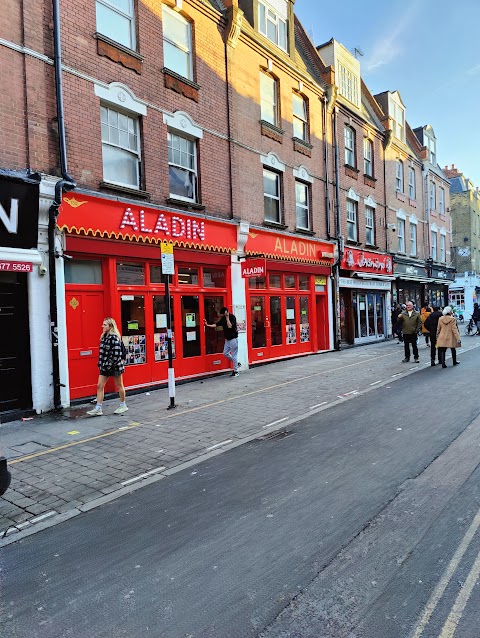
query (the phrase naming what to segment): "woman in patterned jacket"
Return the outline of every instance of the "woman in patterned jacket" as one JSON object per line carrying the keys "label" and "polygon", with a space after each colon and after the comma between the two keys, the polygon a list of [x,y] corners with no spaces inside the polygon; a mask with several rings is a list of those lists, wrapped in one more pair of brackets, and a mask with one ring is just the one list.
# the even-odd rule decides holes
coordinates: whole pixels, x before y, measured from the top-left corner
{"label": "woman in patterned jacket", "polygon": [[123,383],[124,363],[122,359],[121,337],[114,319],[109,317],[103,320],[100,342],[98,367],[100,372],[97,387],[97,402],[95,408],[87,412],[90,416],[102,416],[102,405],[104,397],[104,389],[109,377],[113,377],[120,397],[120,406],[113,412],[116,414],[122,414],[128,410],[125,400],[125,389]]}

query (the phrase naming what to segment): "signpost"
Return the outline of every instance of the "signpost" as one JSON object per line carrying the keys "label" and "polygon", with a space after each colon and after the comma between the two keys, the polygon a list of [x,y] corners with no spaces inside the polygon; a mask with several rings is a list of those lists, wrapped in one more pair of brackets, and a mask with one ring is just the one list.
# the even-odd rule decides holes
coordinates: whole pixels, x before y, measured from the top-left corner
{"label": "signpost", "polygon": [[170,402],[168,409],[172,409],[176,407],[175,402],[175,377],[173,365],[172,335],[171,316],[171,301],[169,288],[170,276],[175,274],[173,247],[168,241],[162,241],[161,246],[161,261],[162,273],[165,277],[165,300],[167,315],[167,335],[168,357],[168,386]]}

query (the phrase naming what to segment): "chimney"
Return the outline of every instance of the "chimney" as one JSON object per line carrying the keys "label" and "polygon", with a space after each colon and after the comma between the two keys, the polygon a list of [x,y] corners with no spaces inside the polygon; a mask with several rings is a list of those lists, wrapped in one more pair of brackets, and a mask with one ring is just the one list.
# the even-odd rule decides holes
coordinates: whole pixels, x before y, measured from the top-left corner
{"label": "chimney", "polygon": [[461,176],[461,174],[455,166],[453,163],[449,169],[447,165],[446,167],[445,165],[444,172],[448,178],[452,178]]}

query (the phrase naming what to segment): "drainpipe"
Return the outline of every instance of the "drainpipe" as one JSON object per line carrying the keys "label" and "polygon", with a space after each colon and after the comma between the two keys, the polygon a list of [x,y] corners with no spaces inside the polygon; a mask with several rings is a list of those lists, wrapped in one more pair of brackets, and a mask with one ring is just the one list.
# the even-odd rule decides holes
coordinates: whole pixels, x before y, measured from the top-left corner
{"label": "drainpipe", "polygon": [[55,89],[56,95],[56,105],[59,141],[59,151],[60,165],[62,178],[56,182],[54,200],[49,209],[48,232],[49,270],[50,307],[53,395],[54,410],[58,411],[62,409],[60,393],[61,383],[59,365],[58,342],[58,316],[56,282],[56,257],[60,256],[55,250],[55,236],[56,224],[62,199],[63,190],[70,190],[76,188],[76,183],[68,173],[67,160],[62,81],[62,67],[59,0],[53,0],[54,48]]}
{"label": "drainpipe", "polygon": [[338,248],[338,258],[333,267],[335,291],[334,296],[334,321],[335,325],[334,342],[334,350],[341,350],[340,304],[340,292],[339,288],[340,262],[343,256],[343,240],[341,235],[340,212],[340,201],[339,170],[338,143],[337,134],[337,107],[334,107],[332,118],[332,134],[334,149],[335,191],[335,236]]}
{"label": "drainpipe", "polygon": [[325,92],[323,96],[322,121],[323,133],[324,154],[325,174],[325,204],[326,226],[327,239],[331,239],[331,226],[330,213],[329,190],[329,158],[327,138],[327,112],[328,98]]}

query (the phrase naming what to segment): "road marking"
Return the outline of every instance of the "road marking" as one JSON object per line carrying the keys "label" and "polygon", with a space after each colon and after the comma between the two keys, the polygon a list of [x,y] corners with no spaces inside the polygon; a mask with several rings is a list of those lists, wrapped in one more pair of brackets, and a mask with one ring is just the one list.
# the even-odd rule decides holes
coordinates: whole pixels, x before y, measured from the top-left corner
{"label": "road marking", "polygon": [[399,376],[404,373],[397,373],[390,376],[393,377],[391,378]]}
{"label": "road marking", "polygon": [[233,440],[227,440],[220,443],[214,445],[208,448],[207,447],[207,451],[211,451],[222,446],[232,443]]}
{"label": "road marking", "polygon": [[165,469],[164,465],[163,467],[156,468],[147,472],[127,480],[121,483],[121,485],[125,486],[131,483],[148,477]]}
{"label": "road marking", "polygon": [[416,627],[415,631],[411,634],[411,638],[420,638],[455,572],[463,556],[467,550],[477,531],[480,526],[480,509],[473,520],[469,528],[465,534],[460,544],[438,583],[425,607]]}
{"label": "road marking", "polygon": [[312,406],[311,405],[309,409],[312,410],[328,403],[329,402],[325,401],[323,402]]}
{"label": "road marking", "polygon": [[29,523],[36,523],[44,519],[54,515],[58,513],[55,511],[50,511],[48,512],[28,520]]}
{"label": "road marking", "polygon": [[371,386],[373,386],[382,382],[382,380],[381,380],[368,384]]}
{"label": "road marking", "polygon": [[450,613],[443,627],[439,638],[452,638],[457,628],[462,616],[465,607],[470,597],[480,575],[480,553],[479,553],[468,575],[466,580],[457,597]]}
{"label": "road marking", "polygon": [[271,427],[287,420],[288,420],[288,417],[284,417],[284,418],[278,420],[261,427],[266,428]]}

